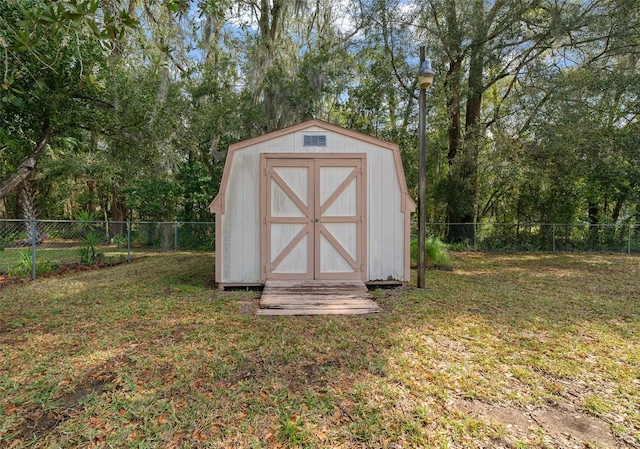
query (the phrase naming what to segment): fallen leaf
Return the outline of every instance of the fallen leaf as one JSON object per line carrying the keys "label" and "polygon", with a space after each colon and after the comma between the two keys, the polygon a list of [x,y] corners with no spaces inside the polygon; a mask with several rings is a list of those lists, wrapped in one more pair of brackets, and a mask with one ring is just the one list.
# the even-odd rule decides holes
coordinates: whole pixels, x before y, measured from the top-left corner
{"label": "fallen leaf", "polygon": [[138,434],[137,430],[132,430],[134,431],[130,432],[126,439],[127,442],[131,442],[135,441],[138,435]]}

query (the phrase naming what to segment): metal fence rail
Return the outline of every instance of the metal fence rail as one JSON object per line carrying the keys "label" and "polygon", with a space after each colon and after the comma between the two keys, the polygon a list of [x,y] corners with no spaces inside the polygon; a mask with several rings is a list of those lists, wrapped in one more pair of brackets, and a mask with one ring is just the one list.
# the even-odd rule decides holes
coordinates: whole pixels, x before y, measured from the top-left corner
{"label": "metal fence rail", "polygon": [[181,249],[211,251],[215,249],[215,222],[119,222],[60,220],[0,220],[0,275],[18,276],[36,278],[38,274],[47,273],[66,265],[79,264],[91,265],[96,264],[109,264],[127,261],[131,261],[132,257],[152,252]]}

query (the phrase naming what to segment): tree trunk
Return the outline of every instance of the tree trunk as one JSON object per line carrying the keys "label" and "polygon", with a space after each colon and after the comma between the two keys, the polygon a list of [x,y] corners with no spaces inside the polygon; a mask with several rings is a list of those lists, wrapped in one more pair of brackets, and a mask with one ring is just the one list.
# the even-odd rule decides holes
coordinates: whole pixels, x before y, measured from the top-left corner
{"label": "tree trunk", "polygon": [[[476,220],[476,215],[478,155],[483,135],[480,120],[481,116],[482,98],[484,90],[483,74],[484,68],[484,46],[486,39],[486,26],[484,22],[483,1],[476,0],[474,7],[477,24],[474,31],[475,36],[470,46],[470,53],[468,83],[468,92],[466,102],[464,151],[462,155],[462,159],[455,164],[451,161],[449,165],[458,165],[449,172],[452,176],[456,177],[450,185],[457,186],[459,190],[458,195],[462,195],[463,199],[453,207],[449,206],[449,223],[460,223],[449,227],[448,240],[454,242],[469,242],[473,240],[474,232],[473,224]],[[450,127],[450,143],[454,126],[453,122]],[[459,122],[455,126],[460,127]]]}
{"label": "tree trunk", "polygon": [[589,200],[588,207],[588,216],[589,222],[592,226],[599,223],[599,207],[598,203],[590,201]]}
{"label": "tree trunk", "polygon": [[32,243],[34,238],[37,243],[40,243],[41,238],[36,226],[35,236],[33,233],[32,221],[37,219],[36,190],[33,182],[31,176],[29,176],[20,183],[18,189],[18,203],[20,218],[24,220],[25,228],[28,242]]}
{"label": "tree trunk", "polygon": [[0,199],[4,198],[20,185],[23,181],[29,177],[35,168],[36,165],[54,134],[47,119],[44,123],[42,131],[35,148],[31,154],[18,166],[16,173],[12,174],[0,184]]}
{"label": "tree trunk", "polygon": [[121,200],[116,187],[112,187],[111,209],[111,213],[112,227],[112,231],[113,235],[123,234],[125,231],[125,227],[123,222],[125,221],[125,207]]}
{"label": "tree trunk", "polygon": [[449,185],[457,189],[456,195],[461,195],[464,199],[457,204],[449,205],[448,221],[457,224],[449,227],[447,238],[450,242],[469,242],[473,240],[475,216],[477,185],[478,156],[482,135],[480,120],[483,86],[482,80],[483,70],[483,57],[481,48],[475,47],[471,55],[469,74],[469,92],[467,96],[464,151],[460,153],[459,133],[460,121],[459,104],[457,112],[453,109],[450,113],[449,146],[449,160],[451,181]]}
{"label": "tree trunk", "polygon": [[[460,84],[462,60],[457,58],[450,62],[449,72],[446,80],[448,96],[447,103],[449,114],[449,128],[448,132],[449,138],[448,158],[449,172],[449,187],[457,192],[450,192],[448,198],[475,197],[475,190],[469,190],[469,175],[472,171],[469,166],[469,151],[461,152],[461,82]],[[473,238],[473,226],[469,224],[474,221],[473,208],[467,205],[468,201],[463,201],[456,204],[448,203],[447,220],[451,224],[447,230],[447,241],[452,242],[470,242]]]}
{"label": "tree trunk", "polygon": [[[265,52],[260,69],[263,73],[268,73],[274,64],[277,64],[277,50],[281,40],[284,20],[287,11],[286,4],[283,0],[274,0],[271,5],[268,0],[260,0],[258,23],[258,27],[260,31],[260,35]],[[283,117],[285,110],[284,98],[279,81],[267,77],[263,82],[261,94],[264,111],[264,123],[262,128],[264,132],[270,132],[287,123],[283,123]]]}
{"label": "tree trunk", "polygon": [[589,201],[588,204],[588,209],[589,231],[590,238],[592,242],[592,250],[595,249],[594,245],[598,242],[599,228],[597,225],[599,222],[599,204],[595,202]]}
{"label": "tree trunk", "polygon": [[613,210],[611,215],[612,223],[616,223],[617,222],[621,212],[623,206],[627,198],[627,192],[623,190],[618,196],[614,205]]}
{"label": "tree trunk", "polygon": [[460,83],[462,59],[459,56],[449,62],[449,68],[445,82],[445,88],[447,92],[447,109],[449,112],[449,127],[448,134],[449,138],[448,159],[448,165],[451,166],[460,149],[461,133],[461,122],[460,101],[461,81]]}

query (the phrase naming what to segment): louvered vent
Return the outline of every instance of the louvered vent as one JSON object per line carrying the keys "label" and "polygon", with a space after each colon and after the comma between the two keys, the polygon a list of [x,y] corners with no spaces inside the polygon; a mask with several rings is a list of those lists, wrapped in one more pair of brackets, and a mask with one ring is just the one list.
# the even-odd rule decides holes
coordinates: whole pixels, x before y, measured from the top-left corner
{"label": "louvered vent", "polygon": [[315,146],[326,147],[327,145],[327,136],[325,135],[304,135],[303,146],[307,147],[311,146]]}

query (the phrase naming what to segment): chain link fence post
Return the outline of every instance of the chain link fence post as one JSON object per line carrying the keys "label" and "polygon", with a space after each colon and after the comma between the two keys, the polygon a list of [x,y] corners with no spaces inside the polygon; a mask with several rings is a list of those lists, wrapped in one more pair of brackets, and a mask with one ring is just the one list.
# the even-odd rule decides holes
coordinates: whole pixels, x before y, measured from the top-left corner
{"label": "chain link fence post", "polygon": [[127,262],[131,263],[131,223],[128,219],[126,224],[127,226]]}
{"label": "chain link fence post", "polygon": [[36,245],[37,241],[36,236],[36,220],[31,220],[30,224],[31,232],[31,279],[34,280],[36,279],[36,266],[37,262],[36,249]]}
{"label": "chain link fence post", "polygon": [[632,226],[630,222],[628,225],[628,241],[627,250],[627,254],[631,254],[631,244]]}
{"label": "chain link fence post", "polygon": [[174,251],[177,251],[178,249],[178,223],[176,220],[174,223]]}
{"label": "chain link fence post", "polygon": [[555,222],[552,226],[552,251],[555,252],[556,250],[556,226]]}
{"label": "chain link fence post", "polygon": [[473,242],[474,252],[477,251],[477,223],[474,223],[473,226]]}

